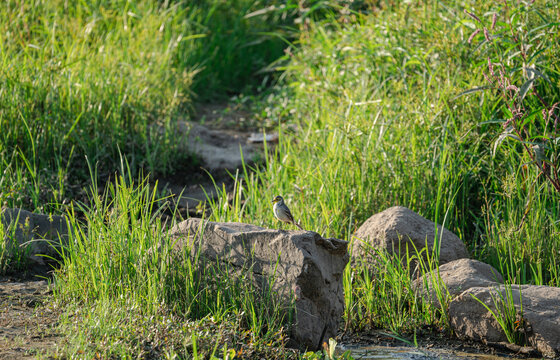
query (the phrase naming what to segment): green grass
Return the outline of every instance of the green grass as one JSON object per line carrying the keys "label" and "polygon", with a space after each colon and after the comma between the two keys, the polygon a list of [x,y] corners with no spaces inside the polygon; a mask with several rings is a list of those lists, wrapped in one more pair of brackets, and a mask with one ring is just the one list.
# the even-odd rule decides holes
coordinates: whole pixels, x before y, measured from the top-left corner
{"label": "green grass", "polygon": [[206,356],[218,350],[222,352],[229,348],[248,354],[270,356],[282,350],[285,341],[284,320],[291,310],[280,304],[270,290],[257,291],[253,286],[252,271],[248,269],[236,275],[223,263],[204,260],[196,250],[188,247],[173,252],[174,241],[170,239],[163,221],[158,215],[166,204],[165,198],[160,198],[144,179],[135,184],[130,177],[121,177],[100,196],[94,184],[90,191],[89,205],[71,206],[67,219],[73,230],[68,245],[61,253],[61,267],[55,274],[55,300],[67,308],[61,327],[70,339],[64,351],[71,356],[102,357],[159,356],[174,354],[183,357],[195,354]]}
{"label": "green grass", "polygon": [[[385,250],[371,249],[370,251],[376,264],[375,268],[371,266],[371,259],[356,259],[357,264],[352,268],[347,268],[343,282],[344,286],[346,303],[345,314],[345,328],[357,332],[380,328],[396,335],[402,334],[421,333],[425,327],[436,328],[441,328],[445,321],[445,312],[440,311],[422,297],[418,296],[410,276],[413,272],[415,262],[420,258],[416,252],[411,252],[402,260]],[[421,275],[432,269],[422,269]]]}
{"label": "green grass", "polygon": [[[223,197],[213,205],[213,219],[223,221],[243,221],[269,227],[275,226],[269,201],[276,194],[283,195],[297,220],[307,229],[349,240],[353,232],[371,215],[394,205],[403,205],[452,230],[464,241],[474,256],[495,266],[503,273],[508,283],[528,283],[558,286],[559,204],[560,194],[545,177],[524,146],[547,140],[545,156],[553,174],[558,171],[557,130],[551,121],[540,116],[545,105],[530,93],[522,101],[527,116],[523,119],[527,136],[522,142],[502,135],[514,99],[503,97],[503,88],[488,83],[483,74],[489,72],[487,58],[505,64],[505,77],[519,88],[526,82],[521,64],[529,62],[545,75],[534,82],[535,88],[549,108],[559,100],[558,23],[554,21],[556,1],[535,4],[528,9],[511,5],[505,12],[499,4],[469,3],[466,9],[482,17],[485,26],[490,29],[493,13],[500,15],[490,43],[481,31],[469,42],[470,35],[480,24],[465,13],[461,2],[434,2],[389,7],[347,23],[328,21],[311,23],[308,31],[302,33],[285,74],[291,94],[282,106],[286,115],[278,119],[279,145],[267,149],[266,163],[240,175],[235,192],[237,200],[229,203]],[[416,325],[446,325],[445,314],[435,314],[400,291],[410,287],[410,280],[397,275],[404,269],[390,271],[393,260],[384,257],[379,277],[359,269],[349,270],[345,277],[347,306],[354,304],[347,326],[364,329],[365,324],[407,333]],[[517,54],[520,40],[528,47],[526,59]],[[519,33],[517,41],[509,37],[509,21]],[[486,91],[468,91],[480,87],[489,87]],[[392,304],[389,308],[381,306],[384,302]]]}
{"label": "green grass", "polygon": [[7,129],[0,134],[0,161],[3,171],[1,202],[11,207],[20,206],[33,210],[53,211],[61,207],[69,187],[88,179],[86,160],[109,172],[116,168],[119,152],[126,153],[134,169],[145,167],[151,171],[169,172],[180,148],[181,140],[172,138],[173,119],[190,104],[190,89],[195,70],[176,62],[177,47],[183,36],[185,13],[178,5],[160,7],[154,2],[146,1],[133,5],[127,2],[100,2],[94,6],[83,2],[36,1],[22,3],[10,2],[0,10],[2,36],[0,40],[1,56],[0,128]]}
{"label": "green grass", "polygon": [[35,0],[26,2],[9,1],[0,10],[0,159],[2,173],[0,184],[0,204],[47,212],[61,211],[70,200],[82,194],[81,187],[90,180],[86,163],[97,164],[105,178],[117,170],[121,153],[127,158],[133,171],[144,169],[149,172],[165,175],[182,168],[186,162],[196,168],[196,162],[185,149],[185,141],[175,134],[177,119],[188,118],[194,97],[198,100],[222,99],[230,94],[266,84],[270,74],[256,74],[282,55],[284,39],[291,30],[286,27],[298,12],[299,7],[255,13],[270,4],[257,0],[223,1],[219,0],[163,2],[153,0],[76,2]]}
{"label": "green grass", "polygon": [[[557,110],[541,115],[560,101],[559,29],[556,0],[537,2],[527,9],[523,3],[487,3],[483,1],[363,4],[274,2],[275,10],[267,9],[263,1],[145,2],[11,2],[0,10],[1,81],[0,100],[0,204],[32,210],[68,212],[70,223],[76,228],[56,276],[55,298],[66,310],[61,329],[66,335],[79,334],[61,352],[74,357],[131,357],[156,355],[162,357],[227,356],[242,351],[245,357],[298,356],[284,349],[283,311],[272,298],[256,299],[248,278],[230,279],[227,268],[215,263],[201,275],[196,271],[199,257],[185,256],[170,265],[171,251],[167,245],[155,253],[148,250],[169,242],[160,215],[167,202],[141,178],[135,185],[132,180],[141,169],[158,174],[175,172],[177,163],[192,162],[181,140],[174,137],[175,122],[189,112],[193,100],[218,100],[241,91],[253,91],[270,84],[269,64],[281,70],[280,82],[263,99],[251,94],[263,126],[279,133],[279,144],[265,144],[263,161],[236,174],[232,201],[224,189],[213,202],[211,220],[244,222],[275,228],[270,199],[281,193],[304,228],[347,240],[370,215],[400,204],[454,231],[467,245],[473,256],[498,268],[508,283],[560,286],[560,193],[555,186],[559,164]],[[412,252],[404,262],[384,252],[372,250],[378,261],[375,270],[362,263],[344,272],[345,327],[358,332],[382,327],[399,336],[434,328],[448,330],[445,289],[438,288],[438,307],[414,296],[409,265],[422,257]],[[95,181],[85,197],[80,186],[90,179],[88,164],[97,168],[105,180],[126,162],[132,173],[100,190]],[[490,75],[489,58],[496,74],[500,68],[509,84],[500,84]],[[431,257],[422,266],[423,274],[438,266]],[[286,56],[277,62],[287,39],[294,39]],[[0,249],[0,267],[8,264],[4,245]],[[535,81],[525,76],[532,67],[538,70]],[[68,203],[77,194],[85,201]],[[542,154],[532,150],[535,144],[544,148]],[[509,120],[518,109],[523,116]],[[332,346],[322,356],[330,359]]]}

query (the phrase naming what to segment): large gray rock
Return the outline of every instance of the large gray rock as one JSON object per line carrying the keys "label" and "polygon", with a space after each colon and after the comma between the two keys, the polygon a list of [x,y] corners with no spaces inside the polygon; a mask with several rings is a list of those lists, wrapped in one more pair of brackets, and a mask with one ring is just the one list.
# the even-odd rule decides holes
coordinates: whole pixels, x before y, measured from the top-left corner
{"label": "large gray rock", "polygon": [[433,284],[437,284],[442,290],[446,289],[447,295],[452,298],[473,287],[481,287],[496,286],[503,283],[503,279],[500,273],[492,266],[476,260],[463,258],[442,265],[438,268],[413,281],[413,286],[418,289],[433,303],[438,304],[437,295]]}
{"label": "large gray rock", "polygon": [[57,249],[67,241],[68,233],[67,222],[63,216],[47,215],[32,213],[28,211],[20,209],[5,208],[1,211],[0,216],[4,232],[5,238],[9,245],[8,252],[13,253],[14,251],[21,252],[27,256],[29,260],[40,264],[44,264],[45,255],[51,257],[58,257]]}
{"label": "large gray rock", "polygon": [[[528,344],[541,352],[544,356],[556,358],[560,355],[560,308],[558,304],[560,297],[560,288],[544,286],[526,285],[511,285],[511,296],[517,310],[521,310],[520,301],[520,292],[525,325],[522,329],[525,333]],[[467,290],[449,303],[449,315],[452,328],[459,337],[467,338],[489,342],[506,342],[507,338],[496,320],[486,308],[473,297],[476,297],[495,312],[496,308],[492,296],[507,299],[506,288],[503,284],[497,287],[474,287]]]}
{"label": "large gray rock", "polygon": [[264,290],[269,276],[275,273],[275,280],[272,286],[273,293],[277,294],[285,305],[295,300],[295,319],[291,329],[291,337],[296,347],[313,350],[329,337],[335,337],[344,309],[344,297],[342,275],[349,258],[346,241],[335,239],[325,239],[315,232],[307,231],[284,231],[267,229],[252,225],[240,223],[215,223],[192,218],[182,222],[171,230],[171,237],[175,240],[174,250],[180,251],[186,247],[200,251],[204,258],[228,263],[229,267],[243,271],[250,268],[256,277],[264,280],[256,284]]}
{"label": "large gray rock", "polygon": [[[385,249],[390,253],[398,252],[400,256],[404,257],[408,249],[409,254],[415,255],[415,248],[419,251],[427,247],[428,253],[432,253],[436,237],[436,228],[435,223],[426,219],[409,209],[401,206],[395,206],[372,216],[358,229],[354,235],[352,254],[354,259],[358,259],[364,256],[369,257],[371,253],[371,248]],[[462,241],[454,234],[438,224],[437,240],[441,239],[439,258],[439,263],[443,264],[461,258],[468,258],[468,253],[466,247]]]}

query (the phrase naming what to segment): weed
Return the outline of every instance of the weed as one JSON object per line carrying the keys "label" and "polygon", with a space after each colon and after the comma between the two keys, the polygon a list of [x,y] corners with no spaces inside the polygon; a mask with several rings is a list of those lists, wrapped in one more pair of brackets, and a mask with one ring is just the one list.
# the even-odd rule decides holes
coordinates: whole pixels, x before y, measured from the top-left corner
{"label": "weed", "polygon": [[[558,24],[548,11],[554,4],[507,3],[486,14],[492,17],[492,21],[477,16],[471,12],[466,12],[474,21],[475,30],[469,39],[473,44],[480,42],[475,54],[486,57],[487,61],[479,65],[489,86],[477,88],[487,92],[490,105],[492,121],[501,124],[500,132],[492,145],[492,154],[496,167],[508,168],[508,174],[489,185],[495,193],[497,186],[501,187],[501,196],[486,197],[485,215],[486,242],[485,259],[507,274],[505,267],[519,269],[508,282],[558,285],[558,279],[554,276],[558,242],[545,240],[557,232],[557,206],[560,187],[558,157],[558,89],[554,82],[558,75],[556,60]],[[496,175],[501,170],[492,170]]]}
{"label": "weed", "polygon": [[[32,230],[25,227],[25,223],[20,222],[19,219],[20,214],[18,213],[16,217],[12,217],[8,223],[5,218],[6,214],[1,210],[0,215],[2,217],[0,220],[0,275],[4,274],[8,272],[19,271],[26,269],[28,265],[28,259],[29,251],[28,247],[20,245],[17,240],[18,236],[17,232],[19,231],[22,235]],[[21,229],[17,229],[19,225]]]}
{"label": "weed", "polygon": [[507,283],[503,286],[503,290],[499,288],[491,293],[493,308],[475,296],[471,294],[471,296],[486,308],[486,309],[498,323],[510,343],[523,346],[527,345],[527,327],[526,322],[523,316],[522,293],[521,288],[518,289],[519,297],[519,307],[516,306],[512,289],[512,285]]}

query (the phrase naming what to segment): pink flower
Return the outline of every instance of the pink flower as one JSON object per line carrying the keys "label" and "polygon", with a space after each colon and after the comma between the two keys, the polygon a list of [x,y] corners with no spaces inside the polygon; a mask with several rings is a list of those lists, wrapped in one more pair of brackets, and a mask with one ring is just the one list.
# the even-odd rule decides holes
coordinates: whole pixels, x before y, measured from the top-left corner
{"label": "pink flower", "polygon": [[489,33],[487,29],[488,28],[484,28],[484,35],[487,41],[489,42],[491,41]]}
{"label": "pink flower", "polygon": [[481,22],[481,21],[477,16],[472,13],[468,12],[465,8],[464,12],[472,18],[479,22],[480,24]]}
{"label": "pink flower", "polygon": [[476,30],[472,33],[468,39],[468,43],[470,44],[475,36],[481,31],[478,29]]}

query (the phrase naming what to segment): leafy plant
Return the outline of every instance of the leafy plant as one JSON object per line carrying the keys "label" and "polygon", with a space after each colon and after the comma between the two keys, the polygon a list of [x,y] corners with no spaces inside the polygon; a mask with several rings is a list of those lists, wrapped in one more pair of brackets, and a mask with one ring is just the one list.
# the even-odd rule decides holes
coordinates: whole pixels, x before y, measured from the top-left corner
{"label": "leafy plant", "polygon": [[[530,164],[538,168],[539,176],[543,176],[553,186],[556,191],[560,193],[560,123],[560,104],[553,80],[558,74],[554,73],[552,53],[548,47],[551,42],[557,40],[559,26],[556,20],[546,15],[538,6],[531,2],[510,6],[506,1],[501,10],[493,13],[491,26],[487,27],[479,17],[465,10],[470,17],[475,20],[479,28],[473,32],[469,39],[469,44],[479,32],[484,34],[484,42],[480,45],[485,47],[488,58],[488,73],[483,73],[491,88],[495,90],[501,100],[500,109],[507,118],[502,125],[504,130],[498,138],[494,146],[494,152],[504,139],[513,139],[519,142],[530,159]],[[505,21],[501,21],[502,15]]]}
{"label": "leafy plant", "polygon": [[351,351],[348,350],[341,354],[337,356],[336,353],[337,341],[331,338],[330,338],[328,342],[324,342],[322,345],[322,351],[318,352],[308,352],[304,354],[301,358],[307,360],[350,360],[354,359],[351,354]]}
{"label": "leafy plant", "polygon": [[[471,89],[475,91],[485,91],[484,101],[489,104],[487,121],[480,125],[492,133],[497,134],[492,145],[493,168],[490,173],[497,178],[486,182],[484,198],[483,214],[486,242],[483,258],[503,271],[506,265],[517,270],[516,275],[506,271],[511,282],[546,284],[554,285],[558,283],[555,266],[558,253],[558,219],[557,205],[560,198],[559,164],[560,158],[560,133],[558,128],[560,92],[556,83],[560,77],[558,57],[558,34],[559,26],[551,10],[556,2],[504,2],[503,6],[496,4],[483,16],[464,10],[473,22],[467,24],[474,29],[467,42],[477,46],[473,51],[475,55],[487,59],[477,65],[488,85]],[[498,122],[501,127],[489,127]]]}

